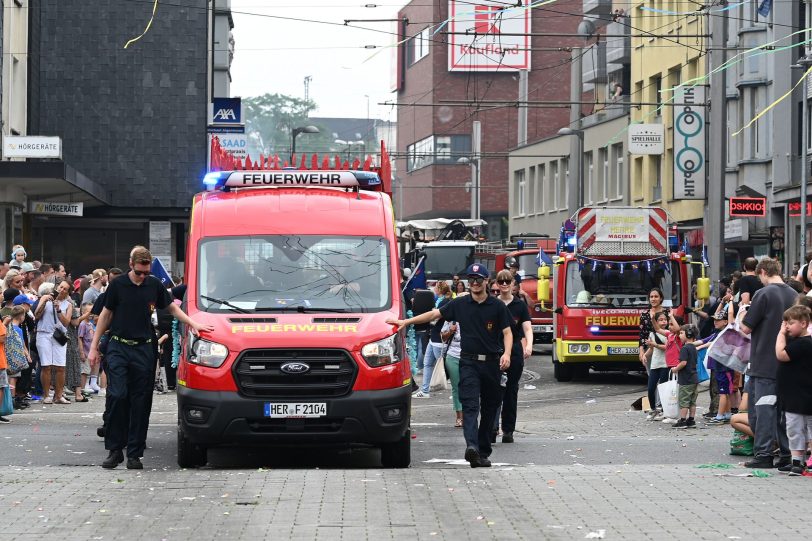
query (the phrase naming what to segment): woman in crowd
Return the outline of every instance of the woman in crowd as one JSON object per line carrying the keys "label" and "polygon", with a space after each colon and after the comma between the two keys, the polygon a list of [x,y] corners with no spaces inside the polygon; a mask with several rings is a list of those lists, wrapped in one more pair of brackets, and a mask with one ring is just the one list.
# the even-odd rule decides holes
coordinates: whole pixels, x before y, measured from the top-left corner
{"label": "woman in crowd", "polygon": [[7,273],[3,280],[2,285],[2,290],[4,291],[9,288],[12,287],[18,290],[22,290],[24,285],[24,277],[18,270],[14,269],[10,269]]}
{"label": "woman in crowd", "polygon": [[[35,313],[37,320],[37,329],[36,344],[40,360],[43,395],[43,404],[68,404],[71,402],[63,396],[63,389],[65,385],[65,370],[67,359],[67,344],[61,344],[53,337],[55,329],[59,329],[66,334],[72,315],[72,306],[68,297],[70,286],[64,281],[55,287],[53,283],[47,282],[42,285],[39,290],[40,298]],[[53,399],[49,396],[53,373],[54,392]]]}
{"label": "woman in crowd", "polygon": [[455,322],[450,322],[446,321],[443,325],[441,332],[442,339],[444,343],[448,343],[447,350],[445,357],[445,366],[449,377],[451,381],[452,401],[453,407],[456,415],[455,428],[463,428],[463,417],[462,406],[459,396],[459,382],[460,378],[459,367],[461,350],[460,341],[461,337],[459,324]]}
{"label": "woman in crowd", "polygon": [[[423,377],[421,389],[413,394],[413,398],[430,398],[430,382],[434,367],[438,359],[442,357],[443,344],[441,336],[441,329],[445,320],[441,319],[432,324],[430,331],[430,339],[423,358]],[[436,297],[435,308],[440,308],[452,300],[450,286],[444,281],[438,281],[435,287],[435,295]]]}
{"label": "woman in crowd", "polygon": [[664,295],[660,288],[655,287],[650,290],[649,295],[649,308],[645,311],[641,313],[639,323],[640,332],[639,339],[639,360],[645,365],[647,360],[646,355],[648,348],[647,342],[650,338],[651,333],[655,331],[653,322],[655,317],[658,312],[664,312],[666,319],[670,321],[671,314],[669,309],[662,307]]}
{"label": "woman in crowd", "polygon": [[[78,332],[78,327],[83,319],[79,308],[72,297],[67,294],[64,297],[69,301],[70,323],[67,327],[67,334],[70,340],[67,344],[66,363],[66,387],[74,393],[74,402],[88,402],[89,400],[82,393],[83,386],[82,377],[82,356],[79,350],[80,346]],[[60,288],[63,286],[68,286],[66,291],[70,292],[72,289],[67,281],[60,283]],[[57,300],[61,301],[61,293]]]}
{"label": "woman in crowd", "polygon": [[455,287],[455,296],[466,292],[465,283],[461,281],[458,281]]}

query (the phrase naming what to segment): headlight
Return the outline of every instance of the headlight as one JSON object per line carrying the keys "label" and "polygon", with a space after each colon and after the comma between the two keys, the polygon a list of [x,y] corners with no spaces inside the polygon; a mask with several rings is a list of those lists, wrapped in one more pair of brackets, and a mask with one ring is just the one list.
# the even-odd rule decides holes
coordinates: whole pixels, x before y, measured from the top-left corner
{"label": "headlight", "polygon": [[367,364],[371,367],[378,367],[398,363],[400,359],[398,339],[398,335],[396,334],[380,340],[363,346],[361,350],[361,354]]}
{"label": "headlight", "polygon": [[228,349],[224,345],[195,337],[190,336],[192,346],[188,358],[190,363],[213,368],[220,368],[228,356]]}
{"label": "headlight", "polygon": [[588,354],[590,351],[590,344],[568,344],[568,352],[571,354]]}

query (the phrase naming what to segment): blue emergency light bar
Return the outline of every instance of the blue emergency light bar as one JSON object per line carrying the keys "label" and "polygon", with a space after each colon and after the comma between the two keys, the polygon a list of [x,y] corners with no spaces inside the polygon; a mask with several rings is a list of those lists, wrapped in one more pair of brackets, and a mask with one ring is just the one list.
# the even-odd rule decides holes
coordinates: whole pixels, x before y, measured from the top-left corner
{"label": "blue emergency light bar", "polygon": [[256,170],[211,172],[205,175],[203,182],[208,191],[213,191],[217,189],[244,188],[292,187],[297,188],[330,187],[357,187],[362,189],[380,186],[382,182],[377,172],[367,171],[333,170],[311,170],[284,169],[280,170]]}

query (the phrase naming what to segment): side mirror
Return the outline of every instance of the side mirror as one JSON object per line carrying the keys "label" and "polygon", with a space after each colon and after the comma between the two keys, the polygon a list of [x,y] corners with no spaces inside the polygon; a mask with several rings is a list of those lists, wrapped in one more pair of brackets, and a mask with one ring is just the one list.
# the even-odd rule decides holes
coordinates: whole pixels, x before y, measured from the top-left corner
{"label": "side mirror", "polygon": [[561,307],[559,307],[554,310],[554,313],[559,314],[559,315],[563,313],[563,308]]}

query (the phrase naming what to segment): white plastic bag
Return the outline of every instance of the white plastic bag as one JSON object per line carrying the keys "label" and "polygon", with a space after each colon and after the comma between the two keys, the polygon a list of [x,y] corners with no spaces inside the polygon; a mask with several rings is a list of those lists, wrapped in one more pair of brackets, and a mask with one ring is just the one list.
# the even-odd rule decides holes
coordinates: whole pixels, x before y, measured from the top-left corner
{"label": "white plastic bag", "polygon": [[678,390],[677,375],[670,373],[669,379],[662,383],[658,384],[657,389],[663,410],[663,416],[667,418],[675,419],[679,418]]}
{"label": "white plastic bag", "polygon": [[436,360],[429,387],[431,391],[444,390],[448,389],[445,367],[445,361],[444,356]]}

